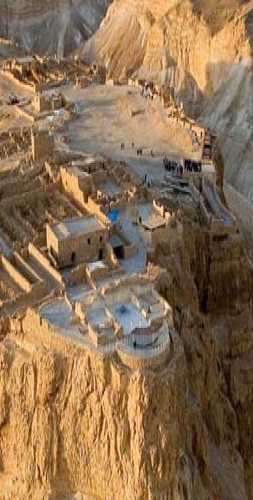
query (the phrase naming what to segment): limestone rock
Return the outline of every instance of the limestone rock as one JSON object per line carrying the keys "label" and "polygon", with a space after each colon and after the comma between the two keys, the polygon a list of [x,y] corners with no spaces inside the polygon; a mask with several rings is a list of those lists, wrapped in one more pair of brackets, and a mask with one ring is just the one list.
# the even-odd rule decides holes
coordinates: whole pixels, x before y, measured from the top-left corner
{"label": "limestone rock", "polygon": [[252,63],[253,21],[252,2],[240,0],[214,0],[208,2],[204,0],[165,1],[137,0],[116,0],[110,7],[105,18],[97,32],[84,46],[81,52],[90,60],[97,59],[105,63],[110,74],[116,78],[122,78],[132,75],[159,80],[173,88],[179,100],[184,100],[187,111],[200,116],[200,120],[218,134],[226,164],[226,179],[253,201],[252,159],[252,89],[253,67]]}
{"label": "limestone rock", "polygon": [[9,0],[1,0],[0,5],[0,36],[11,39],[17,42],[28,51],[38,53],[56,53],[60,56],[67,54],[78,46],[82,42],[90,36],[97,28],[106,11],[109,1],[107,0],[72,0],[15,0],[10,2]]}
{"label": "limestone rock", "polygon": [[111,360],[61,340],[48,347],[32,326],[26,316],[14,318],[2,327],[2,340],[0,347],[0,499],[32,499],[69,500],[87,498],[138,500],[167,498],[171,500],[194,499],[245,500],[253,496],[251,440],[253,435],[251,416],[253,396],[250,372],[253,360],[253,330],[251,304],[252,292],[252,272],[239,234],[230,236],[219,244],[200,231],[199,226],[186,216],[179,236],[159,244],[154,260],[166,270],[158,284],[160,292],[175,306],[179,306],[183,312],[183,322],[179,321],[178,329],[180,334],[174,344],[172,356],[167,364],[155,369],[131,371],[116,358]]}

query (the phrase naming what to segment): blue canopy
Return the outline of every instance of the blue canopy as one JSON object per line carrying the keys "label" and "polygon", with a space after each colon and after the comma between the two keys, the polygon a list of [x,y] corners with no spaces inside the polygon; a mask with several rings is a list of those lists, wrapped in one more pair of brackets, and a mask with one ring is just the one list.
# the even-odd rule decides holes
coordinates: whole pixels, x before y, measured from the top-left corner
{"label": "blue canopy", "polygon": [[111,222],[112,223],[116,223],[118,219],[119,215],[119,214],[118,210],[114,209],[113,209],[108,213],[108,217]]}

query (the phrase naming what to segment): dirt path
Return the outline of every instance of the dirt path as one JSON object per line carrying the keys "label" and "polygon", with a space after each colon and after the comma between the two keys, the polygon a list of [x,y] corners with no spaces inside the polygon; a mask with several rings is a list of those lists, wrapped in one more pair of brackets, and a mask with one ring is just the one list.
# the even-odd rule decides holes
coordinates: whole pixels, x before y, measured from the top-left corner
{"label": "dirt path", "polygon": [[[124,160],[143,178],[147,172],[155,179],[164,175],[161,158],[164,152],[170,157],[180,158],[191,153],[192,145],[188,132],[181,126],[173,126],[166,116],[166,113],[159,102],[152,104],[141,97],[138,89],[125,86],[107,86],[95,85],[85,89],[77,89],[70,87],[64,89],[67,98],[76,102],[79,110],[79,117],[71,123],[68,133],[70,140],[70,148],[74,151],[82,151],[90,153],[99,153],[116,160]],[[128,116],[126,112],[119,110],[118,105],[119,98],[127,99],[127,95],[136,108],[145,111],[133,117]],[[137,157],[137,148],[143,148],[143,157]],[[120,147],[121,143],[126,144],[123,151]],[[151,155],[151,149],[155,153],[155,157]]]}

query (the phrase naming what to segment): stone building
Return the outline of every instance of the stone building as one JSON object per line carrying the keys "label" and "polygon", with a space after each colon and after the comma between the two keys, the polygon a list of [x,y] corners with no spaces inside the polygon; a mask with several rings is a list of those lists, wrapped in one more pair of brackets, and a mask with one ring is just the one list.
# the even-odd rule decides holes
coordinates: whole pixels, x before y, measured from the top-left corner
{"label": "stone building", "polygon": [[57,267],[64,268],[86,262],[100,260],[104,259],[104,251],[109,238],[109,233],[107,228],[95,216],[88,216],[80,218],[68,220],[51,226],[47,225],[46,229],[47,237],[47,246],[49,253],[51,259]]}
{"label": "stone building", "polygon": [[35,58],[31,56],[26,56],[28,57],[19,58],[15,59],[12,64],[12,69],[19,71],[21,76],[25,76],[32,68],[36,60]]}
{"label": "stone building", "polygon": [[53,135],[50,134],[48,130],[36,130],[32,132],[32,156],[34,161],[42,160],[49,157],[53,154],[54,148],[54,139]]}
{"label": "stone building", "polygon": [[86,76],[81,75],[83,76],[77,76],[76,79],[75,84],[76,88],[80,88],[81,89],[89,87],[91,83],[91,79],[90,79]]}
{"label": "stone building", "polygon": [[33,105],[35,112],[39,113],[46,112],[54,111],[60,109],[64,106],[63,98],[61,94],[50,95],[41,93],[38,92],[35,96],[33,100]]}
{"label": "stone building", "polygon": [[61,167],[60,174],[61,172],[61,178],[62,184],[64,191],[68,193],[79,203],[83,205],[88,202],[88,197],[92,192],[94,190],[92,176],[86,172],[82,171],[77,167],[74,166],[70,168]]}

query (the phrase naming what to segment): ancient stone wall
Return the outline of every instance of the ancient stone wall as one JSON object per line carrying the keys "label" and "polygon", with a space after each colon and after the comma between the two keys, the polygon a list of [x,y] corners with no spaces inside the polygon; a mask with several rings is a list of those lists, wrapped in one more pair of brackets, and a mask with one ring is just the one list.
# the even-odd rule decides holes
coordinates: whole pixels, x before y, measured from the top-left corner
{"label": "ancient stone wall", "polygon": [[105,213],[103,212],[99,203],[91,197],[89,195],[88,200],[88,201],[85,205],[86,210],[90,213],[89,214],[97,216],[98,219],[104,224],[108,226],[109,222],[109,221]]}
{"label": "ancient stone wall", "polygon": [[53,268],[53,267],[44,255],[31,243],[30,243],[28,247],[28,251],[31,256],[40,264],[59,285],[63,285],[63,279],[60,273]]}
{"label": "ancient stone wall", "polygon": [[30,292],[32,288],[32,284],[23,276],[7,258],[2,255],[1,256],[1,265],[4,270],[8,273],[13,280],[24,292],[28,293]]}
{"label": "ancient stone wall", "polygon": [[80,176],[72,170],[67,168],[61,167],[60,172],[63,189],[68,193],[83,206],[88,202],[88,196],[92,193],[93,187],[93,177],[88,174],[84,177],[85,174],[83,172],[83,176]]}
{"label": "ancient stone wall", "polygon": [[47,246],[54,258],[55,256],[60,267],[66,267],[74,264],[77,265],[83,262],[87,262],[90,260],[99,260],[100,252],[103,252],[104,247],[108,239],[108,230],[102,227],[99,229],[88,231],[82,234],[71,235],[63,239],[55,237],[54,230],[47,224]]}
{"label": "ancient stone wall", "polygon": [[36,161],[48,158],[49,157],[53,154],[54,146],[54,140],[53,136],[49,134],[50,133],[46,130],[36,130],[32,135],[32,150],[33,160]]}
{"label": "ancient stone wall", "polygon": [[141,355],[139,356],[133,352],[126,349],[122,349],[118,345],[117,352],[122,363],[126,366],[132,370],[136,370],[149,369],[154,370],[159,368],[160,369],[163,367],[170,357],[171,349],[170,343],[165,347],[164,347],[159,350],[159,348],[156,349],[157,353],[151,356],[145,356],[143,353],[143,358]]}

